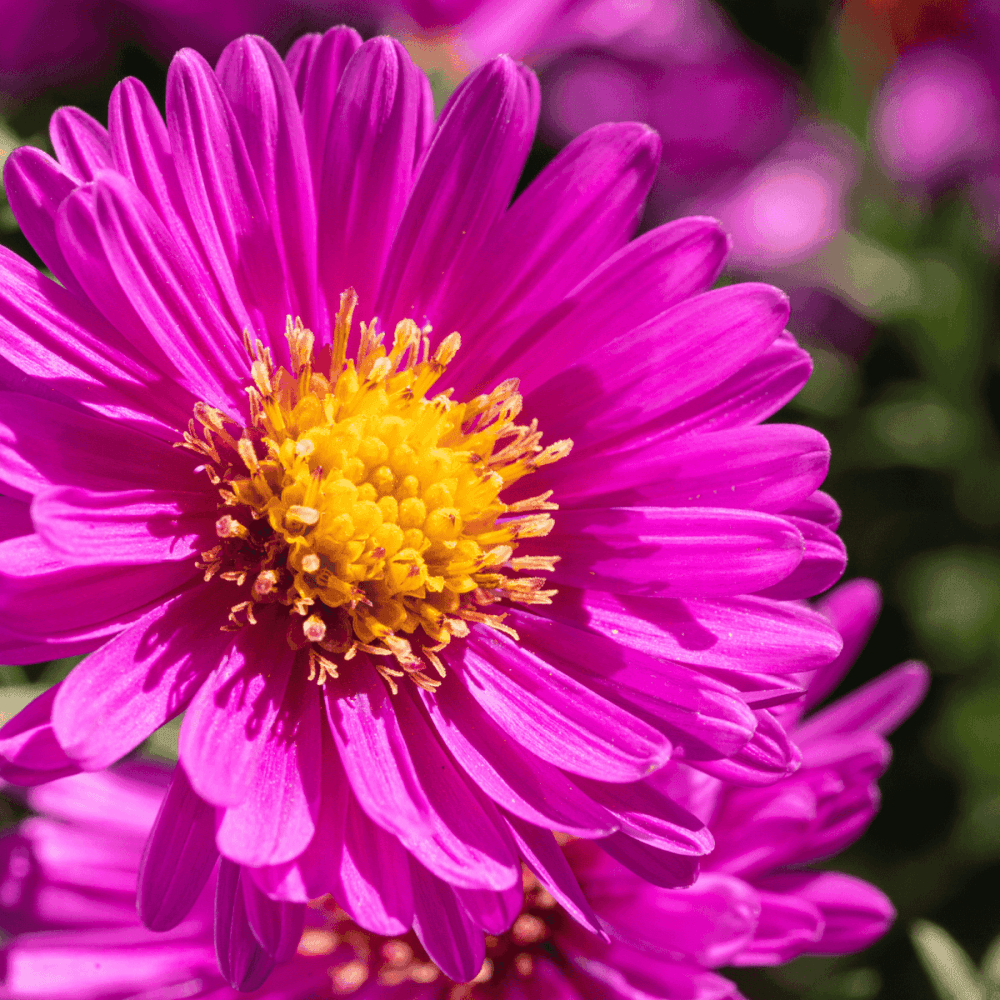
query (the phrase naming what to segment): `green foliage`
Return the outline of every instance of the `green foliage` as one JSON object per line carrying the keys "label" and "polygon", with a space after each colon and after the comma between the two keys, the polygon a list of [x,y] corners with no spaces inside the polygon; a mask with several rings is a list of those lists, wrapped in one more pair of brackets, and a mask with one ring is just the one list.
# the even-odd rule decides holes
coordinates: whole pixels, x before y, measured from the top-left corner
{"label": "green foliage", "polygon": [[1000,996],[1000,937],[994,939],[987,951],[981,966],[977,967],[968,954],[943,928],[929,921],[921,920],[913,922],[910,933],[914,948],[939,1000],[998,1000]]}

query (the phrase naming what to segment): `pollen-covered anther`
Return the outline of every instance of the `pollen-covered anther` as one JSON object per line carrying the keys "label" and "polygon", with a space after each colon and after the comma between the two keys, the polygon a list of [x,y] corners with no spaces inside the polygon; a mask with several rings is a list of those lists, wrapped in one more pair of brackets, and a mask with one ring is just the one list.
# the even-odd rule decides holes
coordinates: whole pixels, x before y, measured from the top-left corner
{"label": "pollen-covered anther", "polygon": [[246,539],[249,534],[248,530],[245,526],[230,515],[224,515],[217,520],[216,525],[216,533],[219,538],[235,538]]}
{"label": "pollen-covered anther", "polygon": [[514,378],[465,403],[453,401],[451,391],[429,394],[459,349],[462,338],[453,332],[431,351],[430,330],[406,319],[398,323],[389,346],[376,321],[361,324],[356,357],[346,357],[356,299],[351,289],[343,294],[331,344],[317,346],[312,332],[289,318],[286,329],[291,370],[277,366],[269,349],[245,336],[250,371],[249,420],[243,427],[216,408],[199,405],[182,444],[203,456],[205,472],[219,487],[224,509],[215,526],[222,545],[203,556],[205,573],[250,586],[250,600],[234,607],[228,628],[251,622],[255,604],[284,604],[289,615],[288,642],[295,650],[310,647],[310,675],[321,683],[358,652],[367,652],[392,688],[402,675],[433,691],[446,671],[439,652],[469,632],[469,623],[481,624],[516,637],[501,609],[479,610],[503,602],[546,603],[553,593],[539,576],[522,577],[521,572],[551,572],[556,557],[514,555],[521,540],[545,537],[553,527],[551,491],[505,504],[500,493],[523,477],[569,453],[569,440],[543,447],[536,420],[527,426],[514,424],[523,404]]}
{"label": "pollen-covered anther", "polygon": [[309,616],[304,623],[302,629],[304,636],[309,642],[316,643],[320,643],[326,636],[327,628],[325,623],[322,618],[315,614]]}

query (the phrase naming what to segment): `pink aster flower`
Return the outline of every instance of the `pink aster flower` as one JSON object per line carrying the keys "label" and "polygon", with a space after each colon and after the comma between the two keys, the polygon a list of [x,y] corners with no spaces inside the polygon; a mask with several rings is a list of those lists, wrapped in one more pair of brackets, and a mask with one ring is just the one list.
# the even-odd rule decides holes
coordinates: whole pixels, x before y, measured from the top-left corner
{"label": "pink aster flower", "polygon": [[[875,782],[889,761],[885,735],[911,712],[926,691],[927,671],[918,664],[904,664],[798,724],[796,730],[805,758],[800,771],[764,789],[743,790],[680,765],[668,765],[669,780],[708,821],[718,844],[693,888],[665,889],[649,885],[583,839],[567,844],[566,855],[584,891],[567,905],[609,934],[604,940],[582,931],[534,876],[525,871],[523,903],[509,932],[505,915],[494,925],[486,959],[473,985],[457,986],[442,975],[412,935],[380,938],[359,927],[328,897],[314,902],[281,946],[295,957],[253,995],[281,1000],[352,995],[389,1000],[472,1000],[489,997],[572,1000],[581,996],[698,998],[739,997],[734,985],[711,970],[728,965],[776,965],[803,953],[844,954],[867,946],[884,932],[893,918],[892,904],[875,887],[836,871],[808,872],[801,865],[833,855],[860,835],[878,804]],[[0,994],[9,1000],[170,996],[235,997],[214,967],[211,886],[203,891],[187,920],[161,935],[140,925],[133,903],[142,847],[164,793],[169,774],[159,768],[133,763],[106,772],[68,777],[28,792],[29,804],[39,813],[0,841],[0,924],[15,936],[6,944],[6,970]],[[845,637],[844,655],[812,678],[804,705],[813,707],[838,681],[863,644],[878,610],[878,589],[863,579],[840,588],[821,606]],[[216,943],[224,966],[239,949],[259,959],[244,987],[259,987],[261,941],[267,941],[253,881],[225,861],[221,875],[212,877],[217,905],[236,905],[238,937]],[[785,709],[786,716],[800,716],[802,702]]]}
{"label": "pink aster flower", "polygon": [[[606,851],[659,886],[687,885],[714,841],[703,821],[646,780],[670,759],[748,785],[768,784],[797,767],[799,756],[771,709],[801,692],[794,675],[829,661],[841,647],[836,630],[796,599],[827,589],[844,570],[835,503],[817,489],[827,471],[828,445],[814,430],[762,422],[801,388],[810,362],[785,332],[786,297],[759,283],[712,290],[728,244],[713,220],[683,219],[629,242],[657,167],[658,138],[643,125],[608,124],[580,136],[511,204],[539,114],[533,74],[502,56],[469,76],[434,122],[429,84],[397,42],[337,29],[299,41],[283,62],[265,41],[248,36],[229,45],[215,70],[191,50],[177,54],[168,72],[166,124],[138,82],[126,79],[113,93],[107,130],[75,108],[58,111],[51,124],[57,161],[32,148],[13,153],[4,173],[11,208],[58,284],[6,251],[1,254],[0,337],[9,362],[0,399],[0,473],[8,516],[0,552],[0,652],[9,663],[88,653],[81,665],[0,731],[3,776],[25,785],[110,765],[180,712],[179,765],[152,832],[138,887],[142,918],[156,930],[178,925],[197,898],[220,852],[264,895],[270,928],[300,918],[305,901],[330,892],[359,925],[384,936],[413,930],[451,979],[473,978],[484,959],[482,934],[519,910],[523,860],[561,901],[575,892],[550,829],[599,840]],[[232,982],[250,974],[233,959]]]}

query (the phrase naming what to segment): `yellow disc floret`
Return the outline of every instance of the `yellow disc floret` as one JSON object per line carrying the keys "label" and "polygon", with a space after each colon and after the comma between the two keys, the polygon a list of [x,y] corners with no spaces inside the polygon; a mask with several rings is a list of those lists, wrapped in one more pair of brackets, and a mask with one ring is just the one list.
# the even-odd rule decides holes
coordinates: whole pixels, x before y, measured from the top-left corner
{"label": "yellow disc floret", "polygon": [[254,622],[254,605],[278,601],[293,612],[288,638],[294,647],[309,648],[313,674],[321,682],[359,649],[391,661],[376,661],[388,680],[405,672],[427,687],[440,683],[423,672],[428,664],[444,675],[438,653],[453,637],[466,635],[470,620],[508,631],[500,615],[481,610],[505,599],[529,604],[549,601],[542,577],[519,575],[523,571],[552,571],[553,557],[513,557],[519,539],[544,536],[552,529],[549,494],[507,505],[499,498],[502,489],[569,452],[568,440],[542,449],[536,424],[515,424],[522,402],[514,379],[464,404],[451,400],[451,390],[427,397],[460,346],[459,334],[450,334],[431,355],[429,332],[408,319],[398,323],[388,352],[374,323],[363,325],[356,360],[345,357],[356,298],[351,289],[342,296],[333,344],[316,352],[313,333],[288,319],[291,371],[275,366],[268,348],[247,343],[253,384],[248,388],[251,419],[238,438],[225,428],[232,422],[219,411],[201,405],[194,414],[205,430],[201,440],[193,421],[184,443],[207,458],[205,469],[220,489],[225,511],[216,523],[221,545],[202,555],[204,572],[250,586],[249,599],[233,606],[231,628]]}

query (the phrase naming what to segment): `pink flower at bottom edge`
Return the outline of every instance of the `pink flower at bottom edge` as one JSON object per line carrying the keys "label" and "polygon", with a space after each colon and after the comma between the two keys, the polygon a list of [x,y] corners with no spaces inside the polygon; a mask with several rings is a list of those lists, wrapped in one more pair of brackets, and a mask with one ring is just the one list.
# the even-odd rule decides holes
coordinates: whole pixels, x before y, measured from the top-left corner
{"label": "pink flower at bottom edge", "polygon": [[[289,958],[253,996],[285,1000],[352,995],[377,1000],[551,1000],[663,998],[667,1000],[721,1000],[740,996],[733,984],[712,970],[728,965],[776,965],[805,953],[842,954],[864,948],[886,931],[894,914],[890,902],[876,888],[852,876],[801,867],[836,853],[859,836],[878,807],[875,781],[889,761],[885,735],[910,714],[926,692],[927,672],[920,664],[903,664],[795,725],[805,759],[800,771],[762,789],[741,788],[682,766],[667,767],[662,778],[691,810],[706,816],[718,844],[693,888],[671,890],[647,883],[583,839],[565,845],[566,856],[609,941],[584,932],[529,871],[524,872],[525,895],[519,913],[497,913],[482,969],[472,984],[453,984],[429,959],[414,936],[379,937],[359,927],[328,897],[313,902],[297,921],[267,909],[251,878],[227,861],[212,881],[217,907],[228,907],[234,918],[214,944],[224,968],[237,951],[268,966],[260,941],[275,934],[261,923],[274,921]],[[3,838],[2,926],[15,936],[6,944],[7,970],[0,996],[13,1000],[108,1000],[112,997],[235,997],[214,966],[212,888],[204,889],[190,916],[175,929],[157,934],[141,926],[135,912],[135,888],[142,846],[170,777],[165,768],[127,762],[110,772],[72,776],[28,792],[29,803],[40,813]],[[818,704],[841,679],[867,638],[878,611],[878,590],[868,581],[858,579],[835,590],[820,606],[845,637],[844,655],[811,678],[804,708]],[[783,710],[797,720],[803,706]]]}

